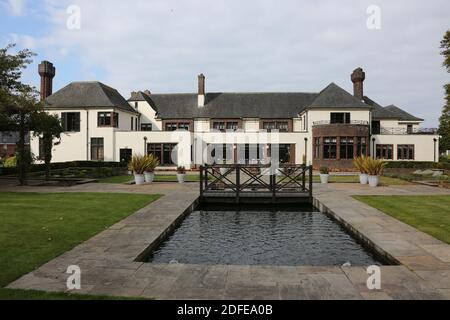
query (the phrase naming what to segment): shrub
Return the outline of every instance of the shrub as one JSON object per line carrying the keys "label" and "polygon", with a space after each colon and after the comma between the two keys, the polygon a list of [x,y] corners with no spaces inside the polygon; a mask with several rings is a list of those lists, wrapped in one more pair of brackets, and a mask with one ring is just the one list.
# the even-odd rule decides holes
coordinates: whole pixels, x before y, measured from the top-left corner
{"label": "shrub", "polygon": [[11,157],[7,158],[4,162],[4,167],[7,168],[16,168],[17,164],[17,160],[16,156]]}
{"label": "shrub", "polygon": [[365,172],[364,164],[366,160],[366,157],[364,156],[359,156],[361,157],[356,157],[353,161],[354,167],[361,173],[365,174],[368,172]]}
{"label": "shrub", "polygon": [[382,161],[383,160],[374,159],[370,157],[366,157],[364,160],[363,165],[364,172],[366,172],[370,175],[373,176],[377,176],[381,174],[383,170],[386,165],[386,162]]}
{"label": "shrub", "polygon": [[154,172],[155,168],[160,164],[159,159],[152,154],[151,154],[147,156],[146,157],[147,164],[145,172]]}
{"label": "shrub", "polygon": [[138,155],[134,155],[128,165],[128,169],[136,174],[143,174],[146,170],[148,166],[148,160],[147,156]]}
{"label": "shrub", "polygon": [[324,166],[320,167],[320,173],[323,174],[329,174],[329,170],[328,167]]}

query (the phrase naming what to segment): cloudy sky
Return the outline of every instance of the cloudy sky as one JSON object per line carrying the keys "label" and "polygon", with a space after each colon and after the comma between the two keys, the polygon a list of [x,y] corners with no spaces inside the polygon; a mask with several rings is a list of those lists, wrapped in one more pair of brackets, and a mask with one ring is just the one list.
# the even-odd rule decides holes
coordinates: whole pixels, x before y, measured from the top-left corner
{"label": "cloudy sky", "polygon": [[[446,30],[450,28],[450,0],[413,1],[355,0],[328,1],[270,0],[219,0],[165,1],[131,0],[127,1],[93,0],[0,0],[0,46],[16,42],[19,48],[30,48],[39,55],[24,76],[26,81],[38,86],[37,63],[43,59],[52,61],[57,69],[54,87],[58,89],[72,81],[81,80],[98,80],[116,88],[128,99],[130,91],[149,89],[154,93],[171,92],[196,92],[196,75],[202,72],[206,75],[207,91],[294,91],[317,92],[333,81],[351,93],[350,72],[359,65],[366,71],[365,94],[383,105],[395,104],[418,116],[426,119],[424,126],[437,126],[444,96],[442,87],[450,78],[442,66],[442,58],[439,54],[439,43]],[[372,4],[380,8],[380,21],[372,19],[374,11],[366,12]],[[368,18],[372,28],[379,21],[380,29],[367,28]],[[80,23],[78,28],[76,16],[77,7],[80,11]]]}

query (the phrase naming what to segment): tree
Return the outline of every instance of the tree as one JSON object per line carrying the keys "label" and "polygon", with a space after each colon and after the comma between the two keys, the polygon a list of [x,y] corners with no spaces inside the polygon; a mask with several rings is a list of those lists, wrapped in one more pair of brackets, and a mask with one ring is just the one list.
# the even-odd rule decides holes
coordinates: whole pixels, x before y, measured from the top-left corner
{"label": "tree", "polygon": [[39,136],[41,140],[42,144],[43,158],[45,165],[45,180],[48,181],[50,177],[50,167],[52,156],[52,151],[55,139],[60,139],[60,136],[63,131],[60,121],[59,117],[56,115],[52,115],[48,114],[44,111],[41,111],[34,114],[33,122],[34,136]]}
{"label": "tree", "polygon": [[[445,152],[446,150],[450,150],[450,82],[444,85],[446,103],[442,110],[442,114],[439,120],[440,122],[438,132],[441,136],[440,143],[440,148],[441,152]],[[447,70],[450,74],[450,30],[448,30],[440,44],[440,48],[442,49],[441,53],[444,57],[443,65]]]}
{"label": "tree", "polygon": [[17,165],[19,180],[21,185],[26,184],[28,168],[32,161],[30,149],[25,143],[27,134],[31,131],[33,114],[37,112],[39,104],[35,88],[21,82],[22,71],[32,62],[31,57],[36,55],[27,49],[19,51],[15,54],[9,54],[8,51],[16,45],[11,44],[0,50],[0,131],[15,131],[19,132],[19,140],[17,143]]}

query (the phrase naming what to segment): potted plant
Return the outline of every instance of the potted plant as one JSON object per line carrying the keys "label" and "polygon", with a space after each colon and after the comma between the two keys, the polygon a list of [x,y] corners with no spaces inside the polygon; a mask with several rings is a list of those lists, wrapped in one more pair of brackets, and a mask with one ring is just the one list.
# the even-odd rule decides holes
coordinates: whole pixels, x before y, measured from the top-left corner
{"label": "potted plant", "polygon": [[386,166],[386,162],[382,161],[383,160],[374,159],[370,157],[366,157],[364,163],[364,167],[365,171],[369,174],[368,179],[369,186],[374,187],[378,186],[379,182],[379,176],[380,176],[382,172],[384,167]]}
{"label": "potted plant", "polygon": [[185,180],[186,170],[184,166],[181,166],[177,167],[177,179],[179,183],[184,183]]}
{"label": "potted plant", "polygon": [[137,185],[141,185],[143,184],[145,180],[144,173],[146,169],[147,165],[147,160],[145,156],[139,155],[134,155],[129,163],[128,168],[128,169],[134,173],[135,184]]}
{"label": "potted plant", "polygon": [[365,156],[360,156],[362,157],[356,157],[353,162],[356,169],[360,172],[359,176],[360,184],[364,185],[368,183],[368,175],[365,169],[364,162],[365,164],[366,158]]}
{"label": "potted plant", "polygon": [[320,167],[320,179],[322,184],[327,184],[328,182],[329,175],[329,171],[328,167],[324,166]]}
{"label": "potted plant", "polygon": [[150,183],[152,183],[154,179],[154,172],[155,168],[159,165],[159,159],[152,154],[146,156],[146,168],[144,172],[145,182]]}

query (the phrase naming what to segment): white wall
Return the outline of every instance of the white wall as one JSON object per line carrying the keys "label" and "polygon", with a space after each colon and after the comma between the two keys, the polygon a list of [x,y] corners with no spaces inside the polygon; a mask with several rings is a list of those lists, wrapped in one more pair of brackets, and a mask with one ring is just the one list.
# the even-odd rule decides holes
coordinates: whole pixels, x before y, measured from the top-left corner
{"label": "white wall", "polygon": [[[434,139],[439,139],[438,135],[409,135],[406,134],[402,135],[375,135],[371,137],[375,139],[375,144],[393,144],[393,160],[398,161],[397,154],[397,145],[402,144],[413,144],[415,152],[415,161],[430,161],[439,160],[439,140],[436,143],[436,153],[434,147]],[[373,147],[373,142],[371,141],[371,146],[372,154],[375,154]],[[406,161],[405,159],[400,161]]]}
{"label": "white wall", "polygon": [[[140,123],[151,123],[152,125],[152,131],[161,131],[162,129],[162,122],[157,120],[156,117],[156,113],[154,109],[145,101],[137,101],[137,106],[138,106],[136,110],[141,113]],[[135,102],[133,101],[128,103],[131,105],[134,109],[135,107]],[[140,131],[140,127],[139,125],[139,129]]]}

